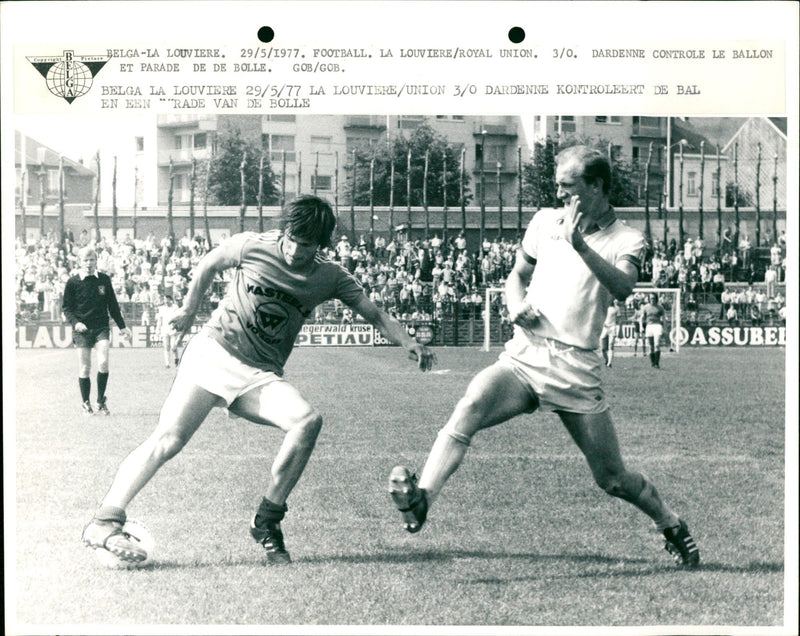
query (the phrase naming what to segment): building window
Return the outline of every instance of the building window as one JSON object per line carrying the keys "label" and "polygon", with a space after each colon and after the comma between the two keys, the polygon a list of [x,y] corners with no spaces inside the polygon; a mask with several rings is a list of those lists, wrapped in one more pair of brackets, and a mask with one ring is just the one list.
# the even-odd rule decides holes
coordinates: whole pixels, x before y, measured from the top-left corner
{"label": "building window", "polygon": [[697,196],[698,194],[696,183],[696,173],[692,171],[687,173],[687,196]]}
{"label": "building window", "polygon": [[720,184],[719,173],[715,171],[712,175],[712,196],[717,197],[720,193]]}
{"label": "building window", "polygon": [[59,170],[55,169],[51,169],[47,171],[47,187],[48,193],[53,194],[53,193],[57,194],[59,191]]}
{"label": "building window", "polygon": [[312,189],[317,190],[332,190],[332,176],[328,175],[317,175],[311,174],[311,185]]}
{"label": "building window", "polygon": [[282,161],[285,152],[286,161],[295,162],[295,140],[294,136],[286,135],[263,134],[262,137],[262,148],[269,153],[270,161]]}
{"label": "building window", "polygon": [[136,152],[143,152],[144,150],[144,137],[138,136],[136,137],[135,138],[135,144]]}
{"label": "building window", "polygon": [[557,125],[558,126],[557,130],[560,130],[561,133],[572,133],[576,132],[576,123],[575,116],[558,116]]}
{"label": "building window", "polygon": [[351,159],[354,150],[360,153],[367,151],[373,145],[376,140],[374,138],[362,137],[347,137],[346,142],[346,151],[349,159]]}
{"label": "building window", "polygon": [[312,136],[310,140],[312,146],[315,150],[324,151],[329,151],[331,147],[332,139],[330,136]]}
{"label": "building window", "polygon": [[193,138],[193,147],[196,149],[203,149],[207,147],[207,133],[196,133]]}
{"label": "building window", "polygon": [[595,123],[614,124],[621,124],[621,116],[595,116]]}
{"label": "building window", "polygon": [[636,124],[638,123],[641,127],[656,130],[660,129],[660,117],[652,117],[643,116],[639,117],[633,117],[633,123]]}
{"label": "building window", "polygon": [[501,145],[493,145],[487,144],[483,146],[480,144],[476,144],[475,151],[475,161],[480,162],[482,152],[484,157],[484,170],[496,170],[496,164],[498,163],[503,164],[505,160],[505,147]]}

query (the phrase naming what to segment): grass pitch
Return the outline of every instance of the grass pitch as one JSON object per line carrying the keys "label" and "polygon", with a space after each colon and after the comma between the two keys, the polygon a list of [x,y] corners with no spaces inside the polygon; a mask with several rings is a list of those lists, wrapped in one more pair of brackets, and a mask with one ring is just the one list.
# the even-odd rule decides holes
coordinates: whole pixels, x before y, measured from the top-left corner
{"label": "grass pitch", "polygon": [[162,366],[160,350],[113,350],[108,395],[112,417],[84,417],[80,411],[74,350],[17,351],[15,438],[13,485],[16,503],[6,500],[7,554],[10,630],[25,633],[133,633],[141,625],[163,625],[193,633],[233,626],[234,633],[283,631],[275,626],[307,626],[349,633],[359,625],[425,633],[423,626],[448,626],[458,634],[468,626],[573,626],[572,634],[595,625],[684,633],[688,626],[719,626],[727,634],[744,625],[750,633],[784,624],[785,352],[781,349],[686,349],[678,356],[665,355],[659,372],[643,358],[619,357],[604,376],[626,463],[650,475],[667,503],[687,520],[701,550],[703,568],[691,573],[676,568],[643,514],[598,490],[581,455],[554,414],[538,412],[478,434],[461,469],[450,479],[420,535],[407,535],[387,493],[386,479],[392,466],[402,462],[420,471],[432,441],[473,375],[498,355],[469,349],[438,349],[437,373],[421,375],[398,349],[296,349],[286,375],[323,414],[325,422],[315,453],[289,504],[283,527],[294,563],[287,567],[269,567],[247,529],[281,438],[280,432],[214,411],[182,453],[166,465],[129,507],[128,516],[146,523],[156,538],[155,564],[140,571],[107,571],[80,542],[81,530],[106,490],[120,460],[151,432],[174,373]]}

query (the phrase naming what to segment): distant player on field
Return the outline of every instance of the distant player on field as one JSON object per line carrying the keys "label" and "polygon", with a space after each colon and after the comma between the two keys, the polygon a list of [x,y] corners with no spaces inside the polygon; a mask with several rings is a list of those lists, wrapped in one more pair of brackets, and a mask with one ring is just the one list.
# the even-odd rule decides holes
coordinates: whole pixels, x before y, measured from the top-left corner
{"label": "distant player on field", "polygon": [[607,310],[600,337],[601,347],[601,351],[606,367],[611,368],[614,354],[614,346],[618,330],[619,306],[619,301],[615,299]]}
{"label": "distant player on field", "polygon": [[105,394],[109,376],[110,339],[109,316],[115,321],[124,337],[130,337],[130,332],[127,328],[109,276],[97,270],[97,255],[92,247],[84,247],[79,252],[79,272],[67,280],[63,293],[62,312],[73,329],[73,342],[78,352],[79,364],[78,380],[84,414],[90,415],[94,413],[90,400],[91,382],[91,353],[94,348],[97,354],[97,396],[96,407],[98,414],[110,415]]}
{"label": "distant player on field", "polygon": [[642,308],[642,304],[634,303],[634,310],[629,319],[633,329],[634,349],[634,357],[637,356],[638,345],[641,340],[642,345],[642,354],[645,355],[646,351],[646,343],[644,337],[644,332]]}
{"label": "distant player on field", "polygon": [[650,347],[650,356],[651,366],[655,368],[660,368],[660,343],[663,332],[663,324],[665,312],[663,307],[659,303],[659,299],[657,294],[653,293],[649,297],[649,302],[642,309],[643,316],[645,323],[645,337]]}
{"label": "distant player on field", "polygon": [[164,303],[158,307],[156,318],[156,330],[161,335],[165,367],[170,369],[172,361],[177,368],[179,361],[178,350],[179,342],[181,336],[170,322],[180,309],[171,295],[164,296]]}
{"label": "distant player on field", "polygon": [[405,466],[395,466],[389,478],[389,490],[409,532],[418,532],[446,481],[458,469],[476,432],[541,407],[555,411],[585,456],[597,484],[609,494],[630,502],[650,517],[665,537],[665,547],[680,565],[697,566],[700,554],[684,522],[663,503],[652,483],[644,475],[626,469],[600,381],[599,337],[611,298],[623,301],[634,289],[645,245],[642,233],[619,222],[609,204],[610,166],[605,154],[577,145],[558,154],[556,176],[559,198],[567,203],[564,209],[543,209],[536,213],[526,231],[513,268],[504,286],[510,321],[515,324],[515,333],[497,362],[476,375],[433,444],[419,481]]}
{"label": "distant player on field", "polygon": [[179,452],[215,406],[225,406],[231,413],[259,424],[277,427],[284,432],[283,443],[270,469],[265,468],[266,492],[250,524],[250,535],[266,549],[268,562],[285,563],[290,561],[280,524],[287,509],[286,500],[304,471],[322,424],[322,417],[283,376],[284,366],[303,324],[317,305],[337,297],[360,314],[389,340],[404,347],[424,372],[436,361],[433,353],[408,335],[401,324],[370,302],[353,276],[318,251],[329,244],[336,220],[329,203],[317,197],[305,196],[290,204],[285,232],[238,233],[207,254],[198,265],[181,308],[171,323],[181,333],[186,333],[192,325],[201,300],[216,275],[232,267],[236,272],[222,301],[199,333],[188,342],[173,384],[161,411],[159,422],[153,434],[122,462],[109,490],[81,538],[88,547],[108,550],[124,561],[139,562],[148,556],[123,533],[127,505],[164,463]]}

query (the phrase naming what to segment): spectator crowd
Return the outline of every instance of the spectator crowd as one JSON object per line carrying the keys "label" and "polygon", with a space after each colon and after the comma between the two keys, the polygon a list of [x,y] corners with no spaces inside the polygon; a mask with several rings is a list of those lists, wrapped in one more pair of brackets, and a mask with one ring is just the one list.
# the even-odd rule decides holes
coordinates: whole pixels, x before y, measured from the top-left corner
{"label": "spectator crowd", "polygon": [[[363,235],[355,239],[343,234],[328,251],[328,256],[355,276],[375,304],[403,321],[439,320],[457,311],[462,316],[480,317],[488,286],[502,286],[514,263],[519,242],[499,237],[484,240],[481,251],[469,252],[463,231],[444,240],[438,234],[428,239],[409,240]],[[78,270],[77,250],[92,242],[98,256],[97,269],[111,276],[118,299],[130,324],[154,324],[157,307],[169,296],[180,305],[196,265],[210,247],[204,237],[187,235],[178,240],[150,235],[143,239],[127,236],[118,242],[105,237],[94,243],[86,230],[74,241],[70,233],[62,244],[52,234],[26,243],[17,238],[15,292],[18,322],[61,319],[61,296],[66,280]],[[641,281],[660,288],[680,287],[688,315],[707,305],[720,306],[718,319],[733,324],[758,324],[781,315],[785,301],[778,288],[785,275],[785,233],[771,247],[769,264],[761,280],[756,280],[756,265],[746,235],[734,250],[726,230],[721,250],[708,249],[701,239],[688,239],[680,250],[674,240],[657,246],[645,261]],[[331,302],[316,308],[315,322],[350,322],[357,318],[339,303]],[[221,299],[227,280],[214,282],[204,310],[210,312]]]}

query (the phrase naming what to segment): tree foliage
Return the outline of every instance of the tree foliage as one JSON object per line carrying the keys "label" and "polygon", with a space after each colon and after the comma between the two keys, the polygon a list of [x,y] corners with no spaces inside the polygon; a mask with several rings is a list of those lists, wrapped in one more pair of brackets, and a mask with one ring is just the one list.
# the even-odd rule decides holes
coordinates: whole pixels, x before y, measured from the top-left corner
{"label": "tree foliage", "polygon": [[[370,166],[373,159],[373,204],[383,206],[390,204],[390,189],[393,189],[393,203],[397,208],[408,205],[408,154],[411,153],[410,188],[411,206],[423,205],[423,183],[425,172],[425,155],[428,151],[427,192],[427,205],[441,207],[444,202],[444,175],[446,162],[447,201],[448,207],[460,206],[460,169],[461,153],[460,148],[449,143],[446,138],[436,133],[430,126],[422,125],[408,136],[400,135],[391,140],[355,149],[356,176],[354,197],[352,171],[354,157],[352,151],[347,159],[348,173],[346,192],[356,205],[368,205],[370,201]],[[470,200],[469,175],[465,173],[464,199],[467,204]],[[394,167],[393,188],[391,176],[392,163]]]}
{"label": "tree foliage", "polygon": [[[245,203],[249,206],[257,205],[259,185],[259,166],[263,151],[259,144],[244,137],[238,127],[231,126],[218,132],[216,140],[216,150],[210,166],[209,183],[209,203],[230,206],[240,206],[242,201],[241,168],[242,160],[245,159]],[[273,205],[279,203],[279,192],[276,182],[276,177],[271,168],[269,157],[264,156],[262,205]]]}
{"label": "tree foliage", "polygon": [[[561,205],[556,196],[557,190],[555,180],[556,163],[555,158],[565,148],[581,143],[607,153],[610,144],[604,140],[591,141],[571,139],[559,144],[553,139],[548,137],[544,142],[535,142],[533,160],[523,166],[523,179],[522,198],[523,204],[538,207],[556,207]],[[611,163],[612,171],[609,198],[610,205],[621,207],[638,205],[638,189],[633,166],[612,150]]]}
{"label": "tree foliage", "polygon": [[725,186],[725,206],[730,207],[737,205],[740,207],[749,207],[754,205],[754,199],[753,195],[733,182],[727,182]]}

